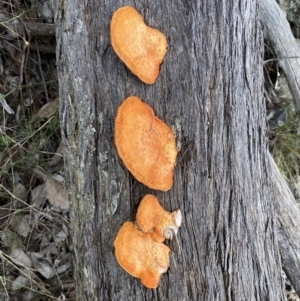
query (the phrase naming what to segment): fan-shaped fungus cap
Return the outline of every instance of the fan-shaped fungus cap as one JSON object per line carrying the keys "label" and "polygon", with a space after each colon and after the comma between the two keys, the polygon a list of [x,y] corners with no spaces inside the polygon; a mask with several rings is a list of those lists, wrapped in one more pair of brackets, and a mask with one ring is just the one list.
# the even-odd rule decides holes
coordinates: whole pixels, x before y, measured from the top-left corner
{"label": "fan-shaped fungus cap", "polygon": [[156,29],[147,26],[144,22],[143,18],[134,8],[127,6],[118,9],[113,15],[111,23],[111,40],[113,48],[119,57],[132,72],[142,81],[148,84],[153,84],[159,75],[159,67],[162,62],[167,50],[167,42],[163,33]]}
{"label": "fan-shaped fungus cap", "polygon": [[132,96],[128,98],[122,103],[118,109],[115,121],[115,142],[118,153],[125,165],[135,178],[150,188],[165,191],[169,190],[173,184],[173,175],[177,152],[174,135],[171,129],[165,123],[155,116],[152,108],[137,97]]}
{"label": "fan-shaped fungus cap", "polygon": [[177,210],[172,213],[164,210],[164,209],[160,204],[158,200],[154,195],[148,194],[141,201],[137,211],[136,220],[136,225],[142,232],[147,233],[152,233],[152,239],[158,242],[162,242],[166,239],[172,239],[173,235],[176,235],[180,226],[182,222],[182,218],[181,211]]}
{"label": "fan-shaped fungus cap", "polygon": [[133,276],[141,279],[142,283],[148,288],[155,288],[158,286],[161,276],[161,274],[166,272],[169,266],[169,254],[170,250],[169,247],[164,244],[153,241],[150,234],[144,234],[136,228],[132,222],[125,222],[118,234],[114,242],[115,250],[115,254],[118,262],[123,269]]}

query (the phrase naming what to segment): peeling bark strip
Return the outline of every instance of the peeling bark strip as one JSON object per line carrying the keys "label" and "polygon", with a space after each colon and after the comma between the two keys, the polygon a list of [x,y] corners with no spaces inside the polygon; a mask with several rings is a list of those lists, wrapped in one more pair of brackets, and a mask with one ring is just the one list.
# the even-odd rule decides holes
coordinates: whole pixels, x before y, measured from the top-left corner
{"label": "peeling bark strip", "polygon": [[[244,0],[232,0],[126,1],[91,0],[86,4],[80,0],[66,0],[60,3],[57,28],[60,93],[60,113],[64,142],[66,146],[66,165],[68,184],[71,190],[71,219],[73,232],[75,276],[78,300],[284,300],[281,266],[275,229],[275,198],[270,176],[265,133],[265,111],[262,90],[262,36],[257,15],[258,9],[256,1]],[[124,98],[135,95],[148,102],[160,118],[173,127],[181,148],[175,169],[174,186],[170,191],[165,193],[150,190],[133,179],[118,157],[113,141],[113,126],[117,108]],[[133,220],[140,199],[149,192],[157,196],[166,210],[171,211],[179,207],[183,214],[183,222],[178,240],[170,243],[173,254],[169,271],[163,276],[159,288],[155,290],[145,289],[136,278],[130,277],[118,265],[114,255],[113,242],[120,227],[126,221]],[[156,28],[165,34],[168,41],[168,52],[161,67],[161,74],[154,85],[148,86],[139,81],[116,56],[110,44],[109,31],[110,22],[113,12],[124,4],[134,6],[141,14],[148,25]]]}

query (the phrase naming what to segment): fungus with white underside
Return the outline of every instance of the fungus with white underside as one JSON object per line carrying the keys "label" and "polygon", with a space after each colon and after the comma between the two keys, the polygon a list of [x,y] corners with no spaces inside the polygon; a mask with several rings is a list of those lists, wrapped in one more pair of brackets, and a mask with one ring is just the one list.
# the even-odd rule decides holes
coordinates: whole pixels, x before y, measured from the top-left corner
{"label": "fungus with white underside", "polygon": [[172,239],[177,233],[179,227],[181,226],[182,218],[180,210],[172,212],[165,211],[157,199],[154,195],[146,195],[142,200],[138,208],[136,219],[135,223],[129,222],[125,222],[119,231],[114,242],[115,250],[115,255],[120,266],[131,275],[141,279],[142,283],[148,288],[156,288],[159,284],[160,279],[162,274],[166,272],[169,266],[169,256],[170,248],[162,243],[166,239]]}
{"label": "fungus with white underside", "polygon": [[152,108],[137,97],[133,96],[128,98],[119,106],[115,121],[115,136],[114,138],[117,151],[124,164],[134,177],[143,184],[150,188],[164,191],[168,191],[173,186],[173,176],[177,153],[174,133],[165,123],[155,116]]}
{"label": "fungus with white underside", "polygon": [[143,18],[133,7],[126,6],[118,9],[113,15],[110,28],[111,34],[111,42],[114,50],[119,57],[132,72],[142,81],[148,84],[153,84],[159,75],[159,68],[167,51],[167,40],[163,33],[156,29],[150,27],[145,24]]}
{"label": "fungus with white underside", "polygon": [[158,200],[154,195],[148,194],[141,201],[137,211],[136,220],[136,224],[139,229],[144,233],[151,233],[153,240],[160,242],[164,242],[165,239],[172,239],[173,235],[177,235],[178,229],[181,225],[182,221],[182,217],[180,209],[170,212],[166,211],[160,204]]}

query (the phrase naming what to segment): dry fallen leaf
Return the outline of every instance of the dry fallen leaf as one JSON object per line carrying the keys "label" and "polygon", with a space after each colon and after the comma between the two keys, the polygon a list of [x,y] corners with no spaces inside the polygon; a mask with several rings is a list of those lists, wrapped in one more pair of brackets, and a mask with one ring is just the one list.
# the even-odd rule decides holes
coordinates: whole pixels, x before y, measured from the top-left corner
{"label": "dry fallen leaf", "polygon": [[61,209],[69,209],[69,206],[68,193],[64,185],[58,181],[52,178],[48,177],[45,183],[45,187],[47,192],[47,198],[48,200],[52,205]]}
{"label": "dry fallen leaf", "polygon": [[63,152],[64,148],[62,143],[61,142],[59,146],[56,150],[56,151],[51,160],[49,163],[49,166],[54,166],[58,164],[62,159],[63,155]]}
{"label": "dry fallen leaf", "polygon": [[45,118],[49,118],[53,116],[58,110],[59,103],[59,99],[57,97],[56,99],[48,103],[47,103],[43,106],[42,106],[38,112],[38,117],[42,119]]}
{"label": "dry fallen leaf", "polygon": [[63,232],[65,231],[59,231],[53,238],[56,243],[58,243],[64,241],[67,237],[67,235]]}
{"label": "dry fallen leaf", "polygon": [[56,269],[57,274],[60,274],[66,272],[66,271],[71,269],[72,267],[71,261],[67,262],[67,263],[60,266]]}
{"label": "dry fallen leaf", "polygon": [[[22,288],[24,288],[24,286],[26,286],[30,285],[31,279],[30,271],[26,268],[25,267],[22,271],[21,275],[16,278],[12,283],[12,290],[18,290]],[[25,274],[27,276],[21,276]]]}
{"label": "dry fallen leaf", "polygon": [[26,200],[27,196],[28,193],[26,188],[22,183],[18,182],[19,183],[15,183],[13,190],[13,195],[22,200]]}
{"label": "dry fallen leaf", "polygon": [[36,252],[31,252],[31,257],[33,264],[34,268],[42,275],[47,279],[50,279],[53,275],[54,271],[53,270],[52,263],[48,260],[50,259],[45,258],[43,254]]}
{"label": "dry fallen leaf", "polygon": [[10,230],[6,229],[6,230],[0,232],[0,236],[2,241],[5,246],[10,248],[12,249],[16,247],[23,247],[22,241],[19,238],[17,234]]}
{"label": "dry fallen leaf", "polygon": [[32,266],[32,262],[29,256],[20,248],[13,248],[11,251],[10,256],[16,263],[23,266],[28,267],[28,268]]}
{"label": "dry fallen leaf", "polygon": [[31,205],[35,206],[36,208],[40,208],[45,202],[46,201],[47,193],[45,189],[45,185],[43,184],[36,186],[35,188],[31,190]]}
{"label": "dry fallen leaf", "polygon": [[68,209],[69,207],[68,193],[63,183],[62,183],[38,169],[33,170],[38,176],[44,180],[44,184],[45,186],[44,188],[46,192],[46,197],[51,204],[56,207],[62,209]]}
{"label": "dry fallen leaf", "polygon": [[12,228],[20,235],[26,238],[30,230],[30,216],[28,215],[24,215],[20,217],[19,215],[15,215],[11,222]]}

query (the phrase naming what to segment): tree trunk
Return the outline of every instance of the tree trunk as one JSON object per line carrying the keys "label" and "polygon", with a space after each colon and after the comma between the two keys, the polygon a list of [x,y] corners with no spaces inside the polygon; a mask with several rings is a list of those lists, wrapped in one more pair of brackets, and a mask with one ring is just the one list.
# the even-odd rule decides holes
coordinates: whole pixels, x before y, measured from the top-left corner
{"label": "tree trunk", "polygon": [[[262,54],[263,40],[258,18],[258,6],[256,0],[149,1],[96,1],[66,0],[59,3],[57,35],[58,45],[58,69],[60,88],[60,115],[65,146],[66,177],[71,196],[71,221],[73,233],[75,277],[77,300],[284,300],[283,286],[275,220],[275,197],[272,184],[267,146],[263,89]],[[175,171],[173,188],[165,193],[148,189],[131,176],[117,155],[113,140],[114,120],[117,108],[125,98],[132,95],[136,95],[152,106],[158,116],[174,129],[180,150]],[[121,269],[114,256],[113,242],[118,231],[124,222],[134,220],[137,207],[143,196],[148,193],[156,195],[166,210],[182,209],[183,223],[178,236],[178,241],[169,242],[172,252],[170,269],[163,275],[159,288],[155,290],[146,289],[140,282]],[[128,70],[111,48],[109,28],[112,15],[116,9],[125,5],[134,6],[143,16],[147,24],[161,30],[168,38],[168,52],[162,65],[160,76],[154,85],[145,85]]]}

